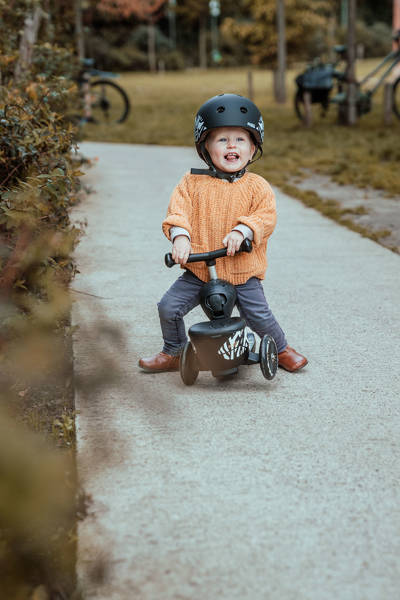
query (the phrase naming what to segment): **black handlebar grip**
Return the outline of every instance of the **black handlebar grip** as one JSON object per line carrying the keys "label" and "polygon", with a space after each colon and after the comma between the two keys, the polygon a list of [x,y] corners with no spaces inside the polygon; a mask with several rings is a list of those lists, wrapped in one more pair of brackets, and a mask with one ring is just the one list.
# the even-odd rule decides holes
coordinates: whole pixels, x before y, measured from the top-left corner
{"label": "black handlebar grip", "polygon": [[252,241],[247,238],[245,238],[241,244],[239,251],[250,253],[252,252]]}
{"label": "black handlebar grip", "polygon": [[[221,257],[226,256],[227,248],[222,248],[217,250],[205,253],[190,254],[187,262],[195,262],[206,261],[211,259],[215,259]],[[252,252],[252,242],[246,237],[241,244],[238,252],[245,252],[249,253]],[[170,268],[177,264],[172,257],[172,253],[166,253],[164,260],[166,266]]]}
{"label": "black handlebar grip", "polygon": [[172,267],[176,264],[173,258],[171,253],[167,253],[166,255],[165,253],[165,260],[164,258],[165,264],[166,266],[170,268]]}

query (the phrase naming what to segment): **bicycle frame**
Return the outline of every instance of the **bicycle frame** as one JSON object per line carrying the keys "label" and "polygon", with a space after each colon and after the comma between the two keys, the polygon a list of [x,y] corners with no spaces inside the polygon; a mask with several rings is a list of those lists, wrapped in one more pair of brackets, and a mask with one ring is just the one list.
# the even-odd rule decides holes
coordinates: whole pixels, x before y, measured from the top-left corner
{"label": "bicycle frame", "polygon": [[395,67],[396,65],[400,63],[400,47],[398,49],[390,53],[380,62],[376,68],[375,68],[362,79],[358,84],[360,88],[374,75],[386,64],[392,61],[392,63],[383,73],[376,84],[366,92],[369,96],[373,95],[382,83],[382,82],[389,74]]}
{"label": "bicycle frame", "polygon": [[[397,44],[397,48],[389,53],[364,78],[359,81],[353,81],[356,85],[356,102],[357,112],[359,116],[370,112],[372,105],[372,97],[383,82],[395,69],[400,63],[400,30],[398,30],[392,38]],[[335,104],[339,106],[346,106],[348,99],[348,91],[345,86],[350,83],[346,76],[346,70],[342,73],[334,69],[332,75],[338,81],[338,90],[332,97],[330,94],[332,88],[328,90],[324,96],[313,96],[313,89],[311,85],[308,86],[311,93],[311,102],[314,104],[321,104],[324,116],[329,104]],[[305,121],[303,90],[301,78],[307,73],[307,70],[296,78],[298,88],[295,94],[294,99],[295,111],[300,120]],[[393,113],[400,119],[400,106],[399,102],[400,82],[400,77],[396,74],[392,83],[393,91],[393,95],[391,100]],[[366,85],[367,81],[383,69],[383,71],[374,84],[370,86]]]}

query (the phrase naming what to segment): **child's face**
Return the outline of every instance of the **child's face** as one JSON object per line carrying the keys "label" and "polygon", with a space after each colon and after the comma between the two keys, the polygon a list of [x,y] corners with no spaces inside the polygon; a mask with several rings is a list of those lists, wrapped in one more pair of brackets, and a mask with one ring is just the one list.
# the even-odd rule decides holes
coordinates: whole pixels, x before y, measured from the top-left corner
{"label": "child's face", "polygon": [[255,150],[255,146],[248,131],[239,127],[221,127],[211,131],[207,137],[205,144],[213,163],[216,168],[225,172],[232,173],[240,170],[246,166],[253,156]]}

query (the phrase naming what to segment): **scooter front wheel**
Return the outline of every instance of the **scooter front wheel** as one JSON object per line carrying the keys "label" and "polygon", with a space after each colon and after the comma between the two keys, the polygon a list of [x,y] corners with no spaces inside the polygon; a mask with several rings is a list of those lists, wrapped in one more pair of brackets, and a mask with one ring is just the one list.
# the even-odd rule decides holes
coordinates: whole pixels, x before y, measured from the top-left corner
{"label": "scooter front wheel", "polygon": [[191,342],[189,340],[184,347],[180,357],[180,366],[179,364],[181,378],[184,384],[189,386],[194,384],[198,376],[199,370],[195,353]]}
{"label": "scooter front wheel", "polygon": [[260,345],[259,353],[260,357],[260,366],[263,376],[268,380],[273,379],[277,371],[278,367],[278,354],[277,347],[275,341],[272,336],[266,335],[263,336]]}

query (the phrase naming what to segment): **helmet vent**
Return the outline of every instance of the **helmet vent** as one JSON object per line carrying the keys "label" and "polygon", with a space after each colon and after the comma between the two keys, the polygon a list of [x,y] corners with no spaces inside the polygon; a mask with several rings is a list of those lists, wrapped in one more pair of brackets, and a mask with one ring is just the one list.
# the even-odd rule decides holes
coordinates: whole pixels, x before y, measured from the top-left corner
{"label": "helmet vent", "polygon": [[246,107],[242,106],[241,108],[240,106],[240,111],[243,113],[247,113],[248,111],[248,109]]}
{"label": "helmet vent", "polygon": [[224,106],[220,106],[216,109],[218,113],[221,113],[225,111],[225,107]]}

